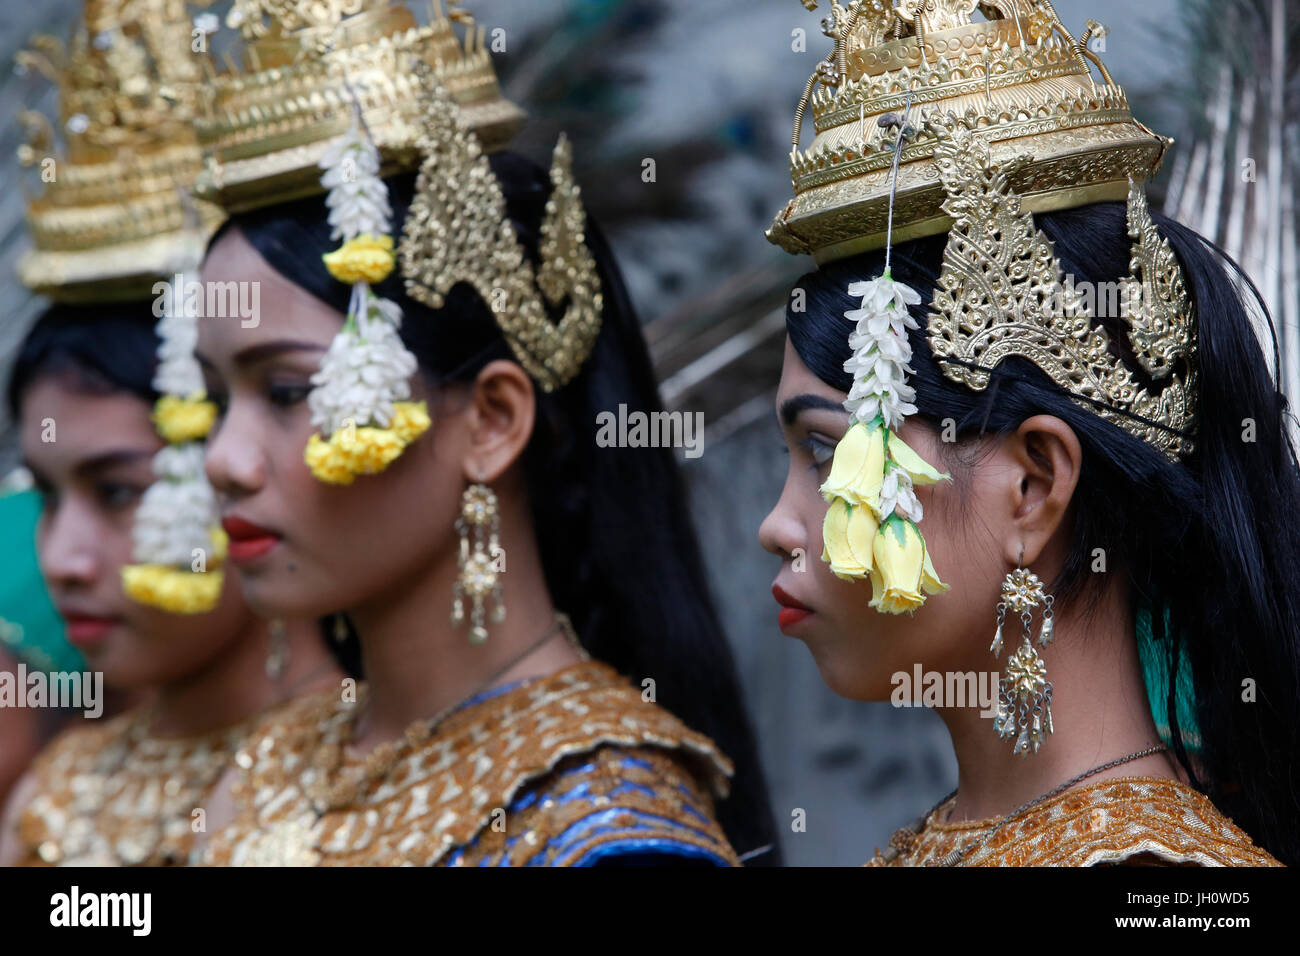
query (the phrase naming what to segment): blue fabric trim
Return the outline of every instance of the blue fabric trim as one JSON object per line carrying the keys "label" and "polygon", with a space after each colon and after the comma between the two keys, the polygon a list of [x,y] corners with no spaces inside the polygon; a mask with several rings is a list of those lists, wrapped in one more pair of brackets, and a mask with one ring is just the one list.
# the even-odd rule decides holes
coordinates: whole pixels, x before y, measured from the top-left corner
{"label": "blue fabric trim", "polygon": [[585,854],[569,865],[579,867],[592,866],[606,860],[650,853],[657,857],[675,858],[707,861],[715,866],[726,867],[730,865],[726,859],[717,854],[694,845],[667,839],[653,838],[649,839],[630,839],[603,844]]}

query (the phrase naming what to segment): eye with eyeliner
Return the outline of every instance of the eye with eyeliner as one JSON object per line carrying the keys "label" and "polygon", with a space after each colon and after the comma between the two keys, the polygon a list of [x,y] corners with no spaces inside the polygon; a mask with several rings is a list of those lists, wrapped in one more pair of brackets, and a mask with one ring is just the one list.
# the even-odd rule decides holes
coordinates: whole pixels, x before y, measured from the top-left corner
{"label": "eye with eyeliner", "polygon": [[271,404],[281,408],[290,408],[307,399],[313,388],[309,382],[268,382],[266,389],[266,395]]}
{"label": "eye with eyeliner", "polygon": [[819,471],[829,465],[833,458],[836,445],[835,442],[818,434],[810,433],[809,435],[797,442],[797,446],[805,451],[813,463],[813,469]]}
{"label": "eye with eyeliner", "polygon": [[117,510],[127,508],[136,504],[147,489],[131,483],[104,480],[97,482],[95,487],[96,499],[101,506],[107,510]]}

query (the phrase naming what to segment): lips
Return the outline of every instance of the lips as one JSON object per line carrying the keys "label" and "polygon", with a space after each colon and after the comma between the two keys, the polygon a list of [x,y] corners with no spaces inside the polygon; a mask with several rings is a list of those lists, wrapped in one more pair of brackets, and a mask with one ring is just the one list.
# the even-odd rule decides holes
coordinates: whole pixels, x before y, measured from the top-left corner
{"label": "lips", "polygon": [[791,596],[780,587],[774,584],[772,590],[773,596],[782,607],[778,615],[778,623],[781,630],[785,631],[803,621],[813,613],[811,609]]}
{"label": "lips", "polygon": [[237,564],[251,561],[266,554],[276,546],[281,539],[281,534],[233,515],[222,518],[222,526],[229,538],[228,557]]}
{"label": "lips", "polygon": [[120,621],[120,617],[87,613],[70,609],[60,608],[60,614],[65,623],[65,633],[69,643],[83,649],[92,647],[100,643]]}

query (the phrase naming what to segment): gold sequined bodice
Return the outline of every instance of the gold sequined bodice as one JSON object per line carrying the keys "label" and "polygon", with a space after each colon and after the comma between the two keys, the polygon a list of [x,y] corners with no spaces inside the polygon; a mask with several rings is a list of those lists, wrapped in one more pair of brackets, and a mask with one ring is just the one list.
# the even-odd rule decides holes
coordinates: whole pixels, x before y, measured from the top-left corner
{"label": "gold sequined bodice", "polygon": [[95,725],[73,727],[58,738],[32,763],[37,792],[19,816],[18,829],[25,851],[22,864],[101,866],[184,864],[192,852],[201,816],[196,814],[254,723],[250,720],[197,738],[153,738],[145,732],[148,714],[135,711]]}
{"label": "gold sequined bodice", "polygon": [[961,866],[1088,866],[1100,864],[1234,866],[1278,866],[1282,865],[1256,844],[1200,792],[1175,780],[1149,777],[1128,777],[1107,780],[1070,790],[1035,807],[991,833],[998,820],[946,822],[954,800],[946,801],[929,814],[919,833],[899,829],[890,841],[899,854],[888,860],[878,851],[867,866],[909,866],[932,865],[954,851],[965,852]]}
{"label": "gold sequined bodice", "polygon": [[318,775],[330,773],[313,759],[335,729],[353,719],[355,706],[334,692],[307,698],[266,722],[251,735],[235,761],[242,771],[234,790],[236,817],[230,826],[213,835],[196,862],[218,865],[574,865],[624,853],[651,852],[725,865],[739,862],[713,816],[713,798],[726,795],[732,766],[707,737],[694,733],[662,707],[643,701],[640,692],[605,664],[588,660],[465,706],[445,719],[432,736],[400,757],[388,773],[367,783],[349,805],[323,808],[313,801]]}

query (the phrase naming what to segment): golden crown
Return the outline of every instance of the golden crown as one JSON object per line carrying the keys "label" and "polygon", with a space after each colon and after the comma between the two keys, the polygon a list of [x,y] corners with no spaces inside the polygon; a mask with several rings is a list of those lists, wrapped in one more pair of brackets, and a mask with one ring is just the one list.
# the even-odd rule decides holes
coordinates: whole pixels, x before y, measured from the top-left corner
{"label": "golden crown", "polygon": [[[524,120],[522,111],[502,96],[484,34],[456,0],[430,0],[430,23],[419,27],[410,9],[391,0],[237,0],[225,23],[240,30],[243,40],[242,62],[211,78],[196,124],[205,162],[195,192],[234,212],[322,191],[318,161],[330,143],[347,130],[359,105],[367,133],[379,149],[388,171],[418,165],[417,142],[421,134],[421,83],[410,68],[414,58],[431,66],[456,103],[463,121],[489,152],[506,145]],[[458,38],[452,24],[465,24],[464,41]]]}
{"label": "golden crown", "polygon": [[[43,194],[29,202],[27,216],[34,247],[19,263],[20,280],[35,291],[65,301],[98,301],[151,295],[153,283],[195,263],[223,215],[217,207],[188,199],[185,194],[199,172],[200,154],[190,123],[200,74],[197,62],[174,51],[190,49],[191,25],[180,0],[87,0],[83,19],[67,46],[52,36],[36,36],[17,59],[20,70],[37,70],[59,88],[61,138],[44,114],[28,110],[19,114],[28,138],[18,151],[21,164],[38,168],[45,186]],[[56,155],[58,139],[64,141],[64,155]]]}
{"label": "golden crown", "polygon": [[[1172,461],[1194,449],[1196,334],[1193,307],[1176,258],[1150,218],[1143,183],[1157,170],[1170,141],[1133,119],[1125,95],[1088,44],[1104,30],[1092,20],[1077,41],[1066,31],[1049,0],[904,0],[895,6],[883,0],[834,1],[823,26],[835,47],[808,82],[796,118],[791,164],[795,195],[767,232],[769,240],[794,253],[812,253],[820,264],[885,245],[894,183],[892,242],[948,232],[949,239],[927,329],[932,351],[949,378],[981,391],[1002,358],[1017,354],[1035,363],[1084,407],[1163,451]],[[1133,249],[1130,274],[1122,282],[1124,332],[1141,369],[1130,369],[1084,297],[1066,280],[1050,242],[1034,225],[1031,214],[1126,198]],[[802,117],[811,104],[817,134],[806,152],[798,148]],[[973,22],[977,7],[989,19]],[[801,0],[811,10],[818,0]]]}

